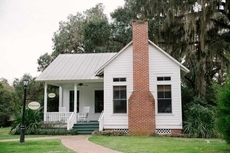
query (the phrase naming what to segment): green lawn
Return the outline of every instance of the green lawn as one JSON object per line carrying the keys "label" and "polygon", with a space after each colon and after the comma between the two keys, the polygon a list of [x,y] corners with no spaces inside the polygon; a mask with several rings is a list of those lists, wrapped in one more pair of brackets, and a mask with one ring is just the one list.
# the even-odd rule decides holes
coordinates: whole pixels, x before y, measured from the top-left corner
{"label": "green lawn", "polygon": [[68,149],[62,145],[60,140],[41,140],[37,141],[26,141],[24,145],[18,143],[20,142],[0,142],[0,152],[5,153],[68,153],[74,153],[72,150]]}
{"label": "green lawn", "polygon": [[[3,153],[73,153],[75,152],[67,148],[61,144],[61,140],[29,140],[25,141],[25,144],[20,144],[19,141],[20,135],[10,135],[9,132],[10,128],[0,128],[0,140],[13,139],[18,139],[18,141],[8,142],[0,142],[0,152]],[[26,135],[25,137],[27,138],[44,137],[44,135]]]}
{"label": "green lawn", "polygon": [[99,136],[93,136],[88,139],[92,142],[115,150],[117,150],[126,153],[230,153],[230,145],[227,145],[223,140],[219,139],[203,139],[185,138],[181,138],[159,137],[155,137],[133,136]]}

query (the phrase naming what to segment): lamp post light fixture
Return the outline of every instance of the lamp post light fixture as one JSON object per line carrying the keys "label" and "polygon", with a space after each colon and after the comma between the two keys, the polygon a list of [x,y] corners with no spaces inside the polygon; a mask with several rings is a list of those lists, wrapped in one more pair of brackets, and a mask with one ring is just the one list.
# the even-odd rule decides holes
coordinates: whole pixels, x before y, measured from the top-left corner
{"label": "lamp post light fixture", "polygon": [[23,79],[24,87],[24,94],[23,109],[22,116],[21,131],[20,140],[20,144],[24,144],[25,140],[25,122],[24,124],[25,116],[25,112],[26,98],[26,92],[29,80],[26,78]]}

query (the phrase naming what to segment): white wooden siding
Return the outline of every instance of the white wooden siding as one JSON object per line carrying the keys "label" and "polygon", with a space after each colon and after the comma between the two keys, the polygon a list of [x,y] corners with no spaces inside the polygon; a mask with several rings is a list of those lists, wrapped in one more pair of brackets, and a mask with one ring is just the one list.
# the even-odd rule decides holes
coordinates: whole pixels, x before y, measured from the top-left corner
{"label": "white wooden siding", "polygon": [[[84,106],[90,106],[89,120],[98,120],[100,115],[100,113],[95,113],[95,101],[94,99],[95,95],[95,90],[103,90],[103,83],[85,83],[83,84],[88,86],[78,86],[77,89],[79,92],[79,112],[81,112],[82,111]],[[74,90],[74,87],[68,86],[64,86],[63,89],[63,104],[67,109],[68,112],[69,110],[69,92],[72,90]]]}
{"label": "white wooden siding", "polygon": [[[118,56],[110,63],[105,67],[104,72],[104,129],[127,129],[128,127],[128,100],[133,90],[133,84],[132,86],[133,80],[133,68],[132,64],[133,62],[132,54],[133,56],[132,50],[132,46],[129,46],[127,49]],[[119,114],[113,113],[113,86],[115,85],[126,85],[127,87],[127,113],[125,114]],[[123,78],[125,77],[126,78],[126,82],[113,82],[113,78]]]}
{"label": "white wooden siding", "polygon": [[[166,56],[162,53],[157,50],[154,46],[150,45],[149,48],[149,61],[150,67],[149,65],[150,81],[150,90],[155,98],[156,121],[156,128],[159,129],[181,129],[182,127],[182,121],[181,104],[181,100],[180,71],[180,66]],[[170,114],[157,113],[157,85],[159,84],[167,84],[171,85],[172,99],[172,113]],[[158,77],[162,76],[169,76],[171,77],[171,81],[157,81],[157,77]]]}

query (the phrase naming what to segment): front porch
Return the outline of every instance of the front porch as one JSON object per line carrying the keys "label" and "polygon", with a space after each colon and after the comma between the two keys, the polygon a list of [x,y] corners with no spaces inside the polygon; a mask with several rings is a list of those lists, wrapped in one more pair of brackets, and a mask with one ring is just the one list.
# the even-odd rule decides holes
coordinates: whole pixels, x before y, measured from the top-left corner
{"label": "front porch", "polygon": [[[62,127],[61,125],[60,128],[66,127],[68,129],[66,130],[76,129],[79,135],[80,134],[91,134],[93,131],[101,129],[99,127],[99,120],[91,120],[87,119],[87,121],[78,121],[78,117],[79,113],[76,114],[72,112],[47,112],[46,116],[47,120],[46,121],[50,122],[54,122],[58,121],[62,123]],[[100,125],[102,125],[101,123]]]}
{"label": "front porch", "polygon": [[[44,86],[44,121],[55,122],[55,121],[59,121],[65,123],[68,130],[73,129],[74,125],[78,124],[96,122],[98,123],[99,118],[102,112],[104,105],[104,100],[103,81],[102,83],[101,79],[99,83],[97,79],[97,82],[90,82],[76,83],[56,82],[46,82]],[[57,106],[55,108],[59,111],[51,112],[47,111],[47,108],[49,101],[53,98],[48,96],[49,95],[48,88],[48,84],[58,86],[59,90],[58,96],[56,102]],[[80,113],[82,113],[84,107],[86,107],[86,106],[90,108],[86,122],[79,122],[78,118]],[[98,130],[99,128],[100,127],[95,128]],[[103,126],[102,128],[99,129],[103,129]]]}

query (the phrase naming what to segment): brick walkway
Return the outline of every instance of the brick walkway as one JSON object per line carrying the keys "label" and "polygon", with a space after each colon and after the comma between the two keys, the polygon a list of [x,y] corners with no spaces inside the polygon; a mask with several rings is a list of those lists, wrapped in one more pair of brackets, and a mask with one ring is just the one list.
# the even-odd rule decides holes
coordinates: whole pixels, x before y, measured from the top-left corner
{"label": "brick walkway", "polygon": [[[43,140],[60,139],[63,145],[72,150],[77,152],[78,153],[122,153],[120,152],[103,147],[99,145],[93,143],[88,140],[88,139],[90,135],[78,135],[76,136],[57,136],[34,138],[25,138],[25,142],[31,140]],[[0,140],[0,142],[6,142],[15,141],[19,141],[19,139],[9,139],[7,140]]]}
{"label": "brick walkway", "polygon": [[120,153],[120,152],[103,147],[99,145],[93,143],[89,141],[88,140],[89,135],[77,135],[79,136],[74,136],[66,138],[62,138],[61,140],[62,144],[66,146],[66,147],[71,149],[77,152],[78,153]]}

